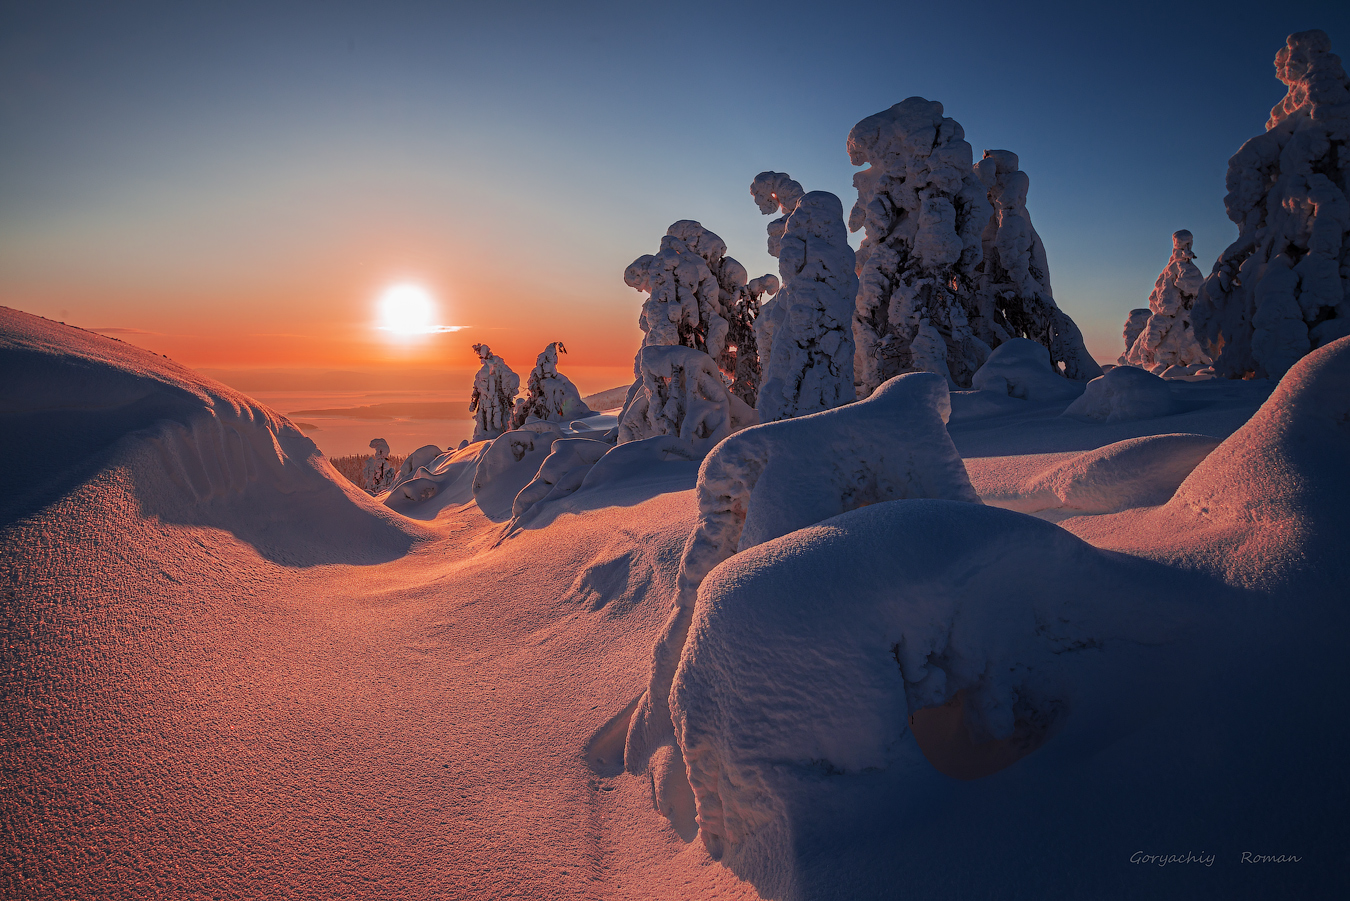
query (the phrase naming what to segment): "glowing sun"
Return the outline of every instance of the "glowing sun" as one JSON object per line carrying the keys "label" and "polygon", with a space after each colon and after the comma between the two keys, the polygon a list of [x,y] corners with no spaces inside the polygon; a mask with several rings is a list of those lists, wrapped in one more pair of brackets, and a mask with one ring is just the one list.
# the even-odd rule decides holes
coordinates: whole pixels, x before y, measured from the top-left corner
{"label": "glowing sun", "polygon": [[427,290],[418,285],[405,283],[391,286],[382,293],[379,300],[380,328],[402,335],[423,334],[437,329],[433,323],[435,316],[435,304]]}

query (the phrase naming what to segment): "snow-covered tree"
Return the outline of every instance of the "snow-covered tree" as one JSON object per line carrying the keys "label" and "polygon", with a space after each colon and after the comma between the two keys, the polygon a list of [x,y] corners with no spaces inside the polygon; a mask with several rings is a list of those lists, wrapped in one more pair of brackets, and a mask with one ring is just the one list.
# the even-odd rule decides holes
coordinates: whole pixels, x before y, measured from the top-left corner
{"label": "snow-covered tree", "polygon": [[1350,82],[1324,31],[1306,31],[1290,35],[1275,59],[1276,75],[1288,88],[1285,98],[1273,108],[1264,133],[1246,142],[1229,161],[1225,207],[1229,218],[1239,226],[1239,238],[1222,253],[1202,287],[1192,312],[1193,328],[1221,376],[1279,377],[1311,350],[1350,333],[1350,205],[1346,192],[1350,177]]}
{"label": "snow-covered tree", "polygon": [[362,488],[373,496],[392,487],[398,470],[389,459],[389,445],[385,439],[377,438],[371,441],[369,445],[374,451],[374,455],[364,463],[362,478]]}
{"label": "snow-covered tree", "polygon": [[1053,300],[1045,248],[1030,219],[1026,203],[1029,181],[1015,153],[1005,150],[987,150],[973,169],[987,191],[986,195],[993,211],[982,233],[982,259],[974,266],[977,274],[975,305],[968,320],[976,337],[991,349],[1012,337],[1028,338],[1047,348],[1054,370],[1075,381],[1085,381],[1101,374],[1101,370],[1086,349],[1080,330]]}
{"label": "snow-covered tree", "polygon": [[840,199],[831,193],[815,191],[804,195],[796,204],[779,239],[781,288],[765,313],[764,333],[768,352],[757,407],[761,422],[772,422],[833,408],[855,400],[853,369],[853,311],[859,283],[854,272],[854,253],[847,241]]}
{"label": "snow-covered tree", "polygon": [[750,281],[739,289],[736,299],[728,315],[727,357],[734,366],[731,392],[752,407],[756,406],[762,378],[763,366],[757,336],[762,296],[777,294],[780,282],[774,275],[765,275]]}
{"label": "snow-covered tree", "polygon": [[1118,358],[1118,365],[1127,365],[1127,355],[1146,325],[1152,313],[1149,308],[1138,308],[1130,311],[1123,328],[1123,338],[1125,350]]}
{"label": "snow-covered tree", "polygon": [[701,451],[706,451],[733,432],[758,422],[755,411],[728,390],[717,366],[708,355],[695,349],[678,346],[649,345],[640,349],[636,366],[639,378],[620,416],[618,438],[619,444],[665,435],[692,439]]}
{"label": "snow-covered tree", "polygon": [[857,254],[857,273],[861,281],[855,316],[856,359],[854,368],[859,397],[866,397],[887,379],[901,372],[919,370],[936,372],[956,386],[969,386],[972,375],[988,355],[989,347],[972,332],[967,313],[982,255],[981,236],[992,215],[986,189],[973,170],[973,152],[959,123],[944,117],[942,104],[914,96],[857,123],[848,136],[848,152],[853,165],[870,165],[853,176],[858,198],[847,223],[853,232],[865,227],[866,235]]}
{"label": "snow-covered tree", "polygon": [[768,251],[771,256],[778,257],[781,238],[786,226],[787,219],[805,194],[801,184],[790,178],[787,173],[766,171],[758,174],[752,181],[750,191],[761,212],[767,215],[783,214],[768,224]]}
{"label": "snow-covered tree", "polygon": [[[1200,271],[1193,262],[1195,255],[1192,251],[1193,235],[1187,229],[1173,233],[1173,250],[1168,264],[1159,276],[1149,299],[1148,318],[1121,360],[1123,364],[1150,370],[1159,374],[1174,366],[1193,368],[1208,365],[1210,361],[1195,338],[1190,321],[1191,311],[1204,279]],[[1126,330],[1135,319],[1133,311]]]}
{"label": "snow-covered tree", "polygon": [[520,385],[519,376],[510,369],[502,358],[494,354],[487,344],[475,344],[473,348],[482,362],[481,368],[475,376],[469,411],[476,414],[476,424],[472,441],[492,439],[511,429],[516,396]]}
{"label": "snow-covered tree", "polygon": [[658,254],[641,256],[628,267],[624,276],[626,284],[648,294],[638,322],[644,333],[643,346],[668,346],[679,345],[696,348],[715,358],[720,357],[724,348],[728,325],[721,313],[720,285],[703,255],[677,235],[668,233],[662,240]]}
{"label": "snow-covered tree", "polygon": [[553,342],[537,358],[536,365],[528,377],[526,395],[516,401],[513,417],[513,428],[519,428],[529,419],[559,422],[591,415],[592,411],[581,399],[579,392],[569,379],[557,371],[558,353],[567,353],[561,342]]}

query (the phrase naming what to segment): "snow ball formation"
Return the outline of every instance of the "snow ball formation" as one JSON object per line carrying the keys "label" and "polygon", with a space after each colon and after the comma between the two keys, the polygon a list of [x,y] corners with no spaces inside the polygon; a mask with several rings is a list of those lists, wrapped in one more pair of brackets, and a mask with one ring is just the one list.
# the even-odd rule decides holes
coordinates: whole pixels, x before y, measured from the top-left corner
{"label": "snow ball formation", "polygon": [[1350,181],[1350,81],[1323,31],[1306,31],[1290,35],[1275,59],[1276,75],[1287,87],[1286,97],[1273,108],[1264,133],[1247,141],[1229,161],[1224,202],[1228,216],[1239,228],[1239,238],[1222,253],[1201,288],[1191,315],[1196,334],[1213,360],[1217,374],[1233,378],[1248,376],[1278,378],[1309,351],[1350,333],[1350,205],[1345,190]]}
{"label": "snow ball formation", "polygon": [[[1204,280],[1200,271],[1193,262],[1195,255],[1192,251],[1193,235],[1187,229],[1173,233],[1173,250],[1168,264],[1158,277],[1149,299],[1149,308],[1142,324],[1135,331],[1135,337],[1119,360],[1121,364],[1147,369],[1158,375],[1178,366],[1193,372],[1211,363],[1196,339],[1190,321],[1191,311]],[[1140,311],[1132,311],[1125,327],[1125,336],[1129,338]]]}
{"label": "snow ball formation", "polygon": [[541,420],[559,422],[591,415],[593,411],[582,401],[579,392],[569,379],[557,371],[558,354],[567,352],[561,342],[552,342],[538,355],[536,365],[528,377],[526,396],[516,400],[512,421],[513,428],[520,428],[528,421]]}
{"label": "snow ball formation", "polygon": [[855,398],[854,373],[853,309],[859,283],[854,272],[854,252],[847,242],[840,199],[829,192],[811,192],[803,196],[789,216],[780,240],[779,264],[783,287],[764,311],[764,373],[757,406],[761,422],[770,422],[818,412],[852,402]]}
{"label": "snow ball formation", "polygon": [[516,398],[520,384],[519,376],[510,369],[502,358],[494,354],[487,344],[475,344],[473,348],[483,364],[475,376],[469,411],[475,414],[475,427],[472,442],[495,438],[511,428]]}
{"label": "snow ball formation", "polygon": [[1172,392],[1164,379],[1143,369],[1130,366],[1117,366],[1088,383],[1082,395],[1064,410],[1063,416],[1101,422],[1118,422],[1162,417],[1178,411]]}
{"label": "snow ball formation", "polygon": [[1034,402],[1067,402],[1083,394],[1084,384],[1068,380],[1060,376],[1052,366],[1049,352],[1044,345],[1026,338],[1012,338],[999,345],[972,378],[972,387],[978,390],[988,391]]}
{"label": "snow ball formation", "polygon": [[[798,418],[766,424],[737,433],[717,446],[704,462],[698,476],[699,519],[685,546],[672,613],[656,646],[649,684],[630,725],[624,764],[630,772],[644,772],[658,748],[671,745],[675,737],[669,707],[670,693],[701,583],[714,567],[738,552],[858,507],[899,498],[942,498],[979,503],[945,427],[951,406],[945,381],[930,373],[912,373],[893,378],[865,401]],[[689,790],[681,764],[660,767],[666,782],[656,784],[658,806],[668,814],[680,808],[679,798]]]}
{"label": "snow ball formation", "polygon": [[767,225],[768,237],[767,248],[770,255],[775,257],[779,255],[781,240],[787,220],[805,193],[801,185],[785,173],[766,171],[760,173],[752,180],[750,191],[760,211],[766,215],[783,214]]}

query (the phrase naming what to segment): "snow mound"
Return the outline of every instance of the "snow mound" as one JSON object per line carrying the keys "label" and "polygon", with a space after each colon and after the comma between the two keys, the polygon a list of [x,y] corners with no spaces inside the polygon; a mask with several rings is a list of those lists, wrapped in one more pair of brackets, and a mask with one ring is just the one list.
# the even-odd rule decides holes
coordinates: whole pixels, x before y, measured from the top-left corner
{"label": "snow mound", "polygon": [[1239,238],[1222,253],[1202,287],[1192,315],[1195,331],[1214,357],[1215,371],[1226,377],[1278,377],[1312,349],[1350,333],[1350,290],[1343,276],[1350,265],[1350,202],[1345,193],[1350,171],[1350,80],[1322,30],[1291,34],[1275,59],[1276,75],[1287,87],[1286,96],[1272,111],[1264,133],[1247,141],[1229,161],[1224,202],[1228,216],[1239,228]]}
{"label": "snow mound", "polygon": [[479,507],[488,518],[498,522],[510,520],[515,496],[533,480],[551,450],[553,443],[564,435],[557,423],[539,421],[526,424],[523,428],[506,432],[494,439],[478,459],[472,484],[472,493]]}
{"label": "snow mound", "polygon": [[1325,585],[1350,585],[1350,569],[1344,554],[1345,535],[1350,534],[1350,479],[1346,476],[1350,455],[1350,340],[1348,336],[1310,353],[1291,368],[1255,415],[1202,462],[1182,484],[1164,509],[1196,518],[1199,525],[1211,528],[1235,527],[1252,532],[1263,545],[1278,543],[1284,551],[1269,549],[1235,556],[1263,566],[1262,579],[1272,576],[1278,559],[1299,570],[1306,570]]}
{"label": "snow mound", "polygon": [[490,446],[490,442],[475,442],[441,454],[417,468],[408,478],[395,486],[384,499],[385,506],[411,518],[425,520],[434,519],[439,512],[449,506],[467,503],[473,499],[473,482],[479,460]]}
{"label": "snow mound", "polygon": [[1166,503],[1186,477],[1221,443],[1221,439],[1197,434],[1175,433],[1127,439],[1076,456],[1035,476],[1024,485],[1018,498],[1005,502],[985,496],[985,503],[1026,512],[1039,512],[1052,509],[1064,509],[1073,513],[1099,514]]}
{"label": "snow mound", "polygon": [[1089,382],[1082,396],[1069,405],[1063,416],[1101,422],[1131,421],[1167,416],[1177,411],[1177,404],[1166,382],[1161,378],[1145,370],[1130,366],[1117,366]]}
{"label": "snow mound", "polygon": [[275,562],[297,565],[387,560],[403,554],[422,533],[376,503],[324,461],[317,448],[290,421],[245,396],[166,359],[118,341],[6,308],[0,308],[0,423],[7,435],[22,435],[39,467],[8,467],[0,478],[0,527],[33,516],[95,479],[129,492],[144,513],[168,523],[225,529]]}
{"label": "snow mound", "polygon": [[562,438],[553,442],[551,450],[540,466],[536,475],[513,499],[510,528],[514,529],[536,505],[570,495],[578,489],[591,469],[614,446],[607,442],[588,438]]}
{"label": "snow mound", "polygon": [[426,445],[418,448],[408,455],[399,467],[390,490],[399,486],[415,476],[421,468],[426,467],[444,453],[437,445]]}
{"label": "snow mound", "polygon": [[972,388],[1036,402],[1067,402],[1082,395],[1086,383],[1069,380],[1058,374],[1052,367],[1049,351],[1044,345],[1026,338],[1012,338],[999,345],[972,377]]}
{"label": "snow mound", "polygon": [[[671,694],[671,708],[696,802],[699,832],[708,848],[765,890],[763,865],[787,849],[778,847],[812,811],[794,802],[802,784],[832,775],[855,775],[904,763],[905,750],[917,739],[936,769],[967,780],[995,772],[1037,749],[1092,692],[1093,680],[1135,658],[1137,645],[1164,643],[1181,635],[1186,605],[1161,602],[1175,593],[1162,568],[1099,551],[1057,527],[1010,511],[940,500],[905,500],[870,505],[754,548],[724,563],[704,581]],[[912,715],[952,702],[959,706],[954,724],[965,742],[945,742],[918,724],[907,730]]]}
{"label": "snow mound", "polygon": [[[719,444],[703,463],[698,478],[699,519],[684,548],[672,614],[656,647],[648,689],[631,722],[624,762],[630,772],[645,771],[654,752],[674,739],[668,703],[672,678],[681,656],[700,583],[714,567],[738,552],[851,509],[897,498],[942,498],[979,503],[945,427],[950,411],[946,381],[932,373],[910,373],[890,380],[865,401],[808,416],[766,424],[738,433]],[[658,804],[669,814],[687,788],[679,765],[663,768],[670,781],[657,785]]]}

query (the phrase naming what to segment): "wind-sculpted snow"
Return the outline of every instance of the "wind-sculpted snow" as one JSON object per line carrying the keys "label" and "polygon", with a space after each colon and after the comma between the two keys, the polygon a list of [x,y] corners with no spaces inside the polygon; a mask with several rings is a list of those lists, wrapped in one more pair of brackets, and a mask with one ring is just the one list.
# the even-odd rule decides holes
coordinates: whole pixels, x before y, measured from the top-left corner
{"label": "wind-sculpted snow", "polygon": [[[42,466],[10,467],[0,485],[0,527],[35,515],[94,480],[109,481],[130,494],[144,516],[158,517],[166,523],[209,526],[231,532],[269,559],[297,565],[386,560],[403,553],[421,532],[396,517],[331,468],[314,445],[290,421],[245,396],[166,359],[112,339],[0,307],[0,424],[6,434],[28,436],[28,448]],[[377,453],[388,447],[377,440]]]}
{"label": "wind-sculpted snow", "polygon": [[783,214],[767,226],[768,235],[767,250],[771,256],[777,257],[780,251],[781,239],[786,227],[787,220],[805,193],[801,185],[785,173],[766,171],[758,174],[751,183],[750,192],[762,214],[769,215]]}
{"label": "wind-sculpted snow", "polygon": [[444,453],[437,445],[425,445],[418,448],[408,455],[400,465],[390,487],[391,491],[415,477],[422,468],[427,467]]}
{"label": "wind-sculpted snow", "polygon": [[434,519],[441,510],[452,505],[464,504],[474,499],[473,484],[479,459],[491,446],[491,442],[475,442],[443,453],[421,464],[405,479],[398,482],[384,500],[386,506],[410,518],[424,520]]}
{"label": "wind-sculpted snow", "polygon": [[[943,498],[979,503],[944,425],[950,411],[946,384],[934,374],[912,373],[891,380],[866,401],[803,417],[759,426],[728,438],[704,461],[698,476],[699,520],[685,547],[672,614],[655,649],[649,686],[634,715],[627,740],[624,763],[630,772],[644,772],[655,750],[674,741],[669,704],[671,683],[682,654],[700,583],[715,566],[740,551],[854,508],[898,498]],[[656,786],[659,807],[669,815],[685,791],[682,765],[662,766],[667,782]]]}
{"label": "wind-sculpted snow", "polygon": [[1048,349],[1053,365],[1070,380],[1085,381],[1102,373],[1086,348],[1079,328],[1053,301],[1045,248],[1031,221],[1026,204],[1029,180],[1015,153],[1005,150],[986,150],[982,159],[975,165],[975,172],[986,188],[993,213],[982,234],[983,255],[977,264],[976,312],[969,320],[976,337],[993,349],[1012,337],[1030,338]]}
{"label": "wind-sculpted snow", "polygon": [[[1187,229],[1173,233],[1173,250],[1168,264],[1158,278],[1149,299],[1149,309],[1145,311],[1132,311],[1125,325],[1126,351],[1119,363],[1149,370],[1160,375],[1174,366],[1195,370],[1212,362],[1196,340],[1190,321],[1191,311],[1204,280],[1200,271],[1193,262],[1195,255],[1192,251],[1193,235]],[[1140,312],[1146,312],[1142,325],[1138,321]]]}
{"label": "wind-sculpted snow", "polygon": [[562,438],[553,442],[550,452],[541,465],[536,475],[513,499],[510,528],[515,529],[536,505],[570,495],[578,489],[591,469],[613,446],[609,442],[587,438]]}
{"label": "wind-sculpted snow", "polygon": [[1196,334],[1212,357],[1217,374],[1234,378],[1249,375],[1278,378],[1310,350],[1350,333],[1350,202],[1345,193],[1350,174],[1350,82],[1324,31],[1306,31],[1290,35],[1275,59],[1276,74],[1288,89],[1285,98],[1273,109],[1264,133],[1246,142],[1228,162],[1226,212],[1239,229],[1239,238],[1222,253],[1202,287],[1191,315]]}
{"label": "wind-sculpted snow", "polygon": [[972,378],[972,388],[1036,402],[1067,402],[1084,393],[1084,383],[1064,379],[1053,369],[1049,353],[1045,346],[1027,338],[1012,338],[999,345]]}
{"label": "wind-sculpted snow", "polygon": [[362,474],[362,488],[370,495],[377,495],[391,488],[396,481],[396,469],[389,459],[390,446],[384,438],[375,438],[368,444],[375,452],[364,464]]}
{"label": "wind-sculpted snow", "polygon": [[487,344],[475,344],[473,348],[482,362],[481,368],[475,376],[469,411],[475,414],[475,430],[472,438],[473,442],[493,439],[511,428],[515,405],[520,383],[519,376],[509,368],[503,359],[493,353]]}
{"label": "wind-sculpted snow", "polygon": [[639,378],[621,415],[618,428],[618,442],[623,443],[664,435],[677,436],[695,441],[704,452],[733,432],[757,422],[755,411],[728,390],[716,365],[707,354],[689,347],[649,345],[639,351],[637,363]]}
{"label": "wind-sculpted snow", "polygon": [[488,518],[499,522],[511,519],[512,505],[517,494],[534,479],[556,440],[562,437],[562,430],[555,422],[537,421],[503,434],[494,440],[478,459],[472,485],[472,493],[479,507]]}
{"label": "wind-sculpted snow", "polygon": [[812,191],[802,197],[788,218],[780,243],[779,263],[782,286],[767,312],[765,367],[757,407],[761,422],[770,422],[822,411],[852,402],[855,398],[854,378],[853,310],[859,282],[853,272],[855,262],[842,219],[842,204],[834,194]]}
{"label": "wind-sculpted snow", "polygon": [[1032,477],[1011,497],[1003,498],[981,495],[984,503],[1028,513],[1054,511],[1060,515],[1101,514],[1167,503],[1186,477],[1221,443],[1220,439],[1205,435],[1174,433],[1128,439],[1077,455]]}
{"label": "wind-sculpted snow", "polygon": [[1064,416],[1102,422],[1114,422],[1155,418],[1169,415],[1178,409],[1174,395],[1167,382],[1146,370],[1130,366],[1117,366],[1088,383],[1082,395],[1064,410]]}
{"label": "wind-sculpted snow", "polygon": [[857,253],[857,271],[861,284],[857,298],[855,378],[859,397],[865,397],[898,372],[917,370],[939,373],[953,386],[966,387],[991,348],[973,331],[967,314],[983,253],[981,237],[992,215],[986,188],[973,169],[973,152],[959,123],[943,116],[943,105],[914,96],[857,123],[847,138],[851,163],[870,167],[853,175],[858,197],[847,223],[852,232],[864,227],[867,233]]}
{"label": "wind-sculpted snow", "polygon": [[514,428],[518,429],[528,421],[538,420],[562,422],[591,415],[593,411],[583,402],[578,390],[567,377],[557,371],[558,353],[567,353],[561,342],[553,342],[538,356],[536,365],[528,377],[526,396],[517,400],[512,422]]}
{"label": "wind-sculpted snow", "polygon": [[[920,794],[932,769],[965,781],[989,775],[1035,751],[1076,713],[1128,688],[1138,697],[1154,696],[1166,676],[1155,669],[1135,676],[1129,669],[1152,656],[1146,646],[1180,641],[1194,612],[1163,568],[1104,553],[1052,525],[1008,511],[942,500],[896,500],[855,510],[740,553],[710,574],[701,588],[670,698],[675,727],[697,803],[698,827],[708,849],[770,897],[793,896],[797,874],[777,863],[816,816],[833,816],[814,806],[811,785],[822,779],[910,785]],[[1131,722],[1139,717],[1139,701],[1116,706],[1114,714]]]}

